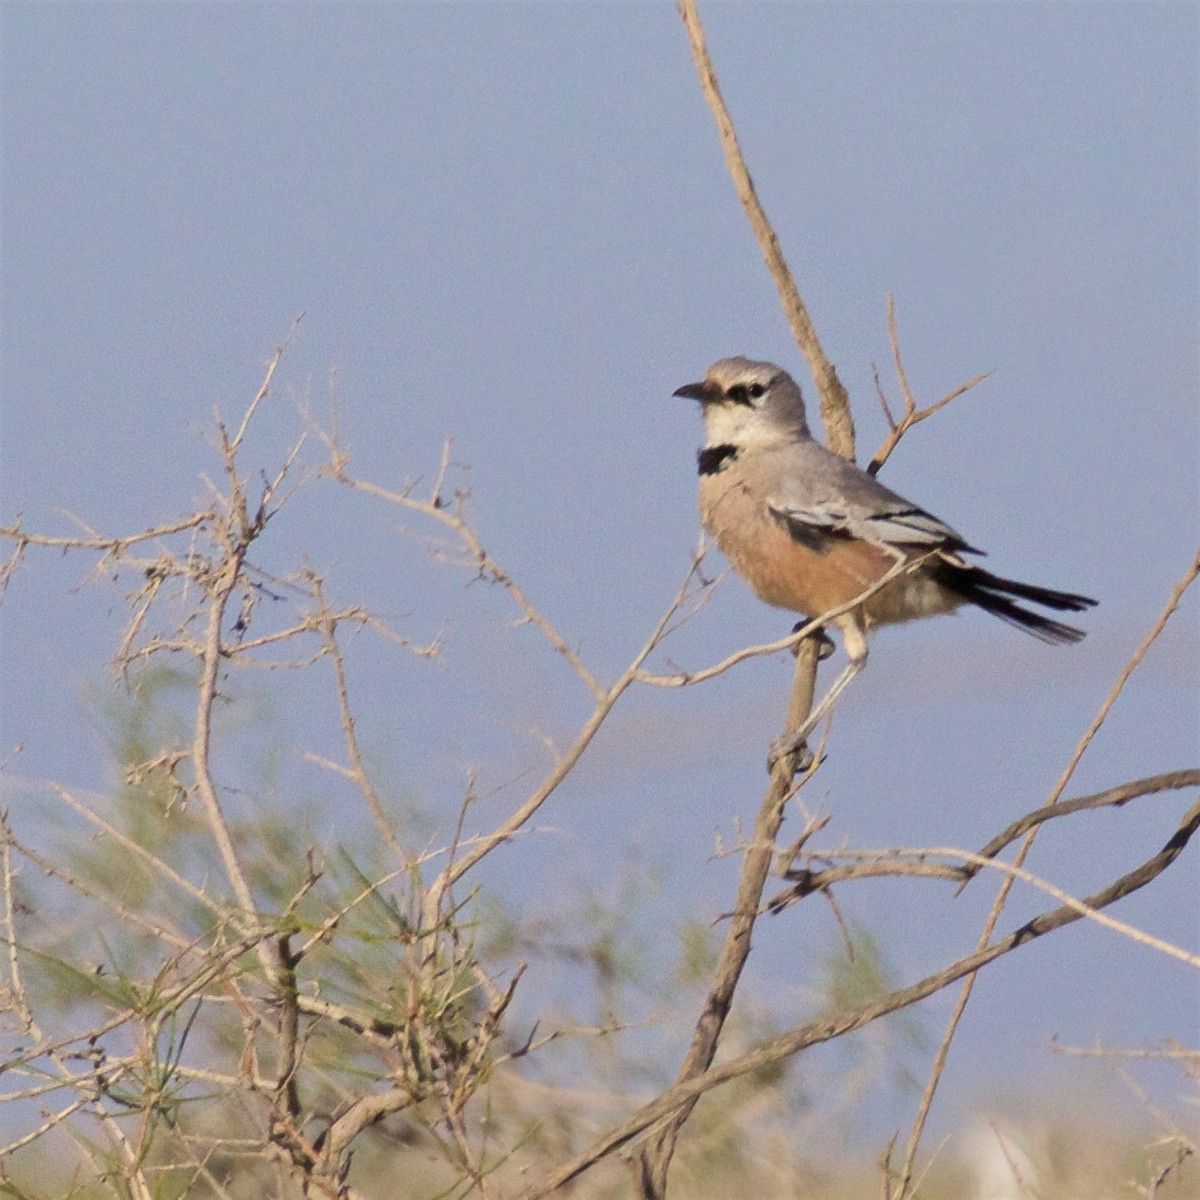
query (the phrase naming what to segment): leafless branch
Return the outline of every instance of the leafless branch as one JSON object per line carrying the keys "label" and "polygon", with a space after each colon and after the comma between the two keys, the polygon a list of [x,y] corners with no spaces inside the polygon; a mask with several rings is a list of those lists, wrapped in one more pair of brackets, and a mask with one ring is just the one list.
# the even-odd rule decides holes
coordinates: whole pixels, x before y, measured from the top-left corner
{"label": "leafless branch", "polygon": [[302,311],[294,320],[286,336],[269,361],[264,378],[259,389],[244,414],[238,429],[228,447],[229,455],[236,455],[243,442],[250,424],[260,404],[269,394],[271,384],[283,355],[305,315]]}
{"label": "leafless branch", "polygon": [[1051,820],[1082,811],[1122,806],[1139,797],[1200,785],[1200,770],[1185,770],[1134,781],[1050,807],[1042,806],[1015,821],[975,854],[957,850],[954,855],[968,865],[961,867],[930,861],[938,856],[939,851],[902,849],[883,851],[804,851],[807,861],[820,862],[850,861],[820,869],[790,867],[790,860],[797,856],[792,850],[780,873],[793,884],[766,903],[767,911],[779,912],[798,899],[817,891],[827,891],[833,884],[861,879],[899,876],[942,879],[959,883],[969,880],[979,869],[978,863],[992,858],[1023,834]]}
{"label": "leafless branch", "polygon": [[881,446],[871,460],[866,469],[869,474],[876,476],[902,438],[911,427],[931,416],[989,377],[989,373],[978,374],[937,401],[923,408],[919,408],[910,387],[902,360],[895,317],[894,298],[890,293],[887,300],[888,331],[894,364],[901,390],[905,411],[899,423],[894,418],[876,375],[876,384],[883,410],[889,426],[889,432]]}
{"label": "leafless branch", "polygon": [[[751,948],[751,935],[760,910],[762,894],[772,864],[777,836],[783,822],[786,804],[794,793],[795,757],[787,754],[776,762],[756,818],[753,839],[744,856],[734,907],[706,1001],[698,1019],[689,1050],[677,1076],[677,1087],[702,1075],[711,1067],[730,1008]],[[694,1107],[694,1099],[678,1107],[637,1157],[636,1174],[643,1197],[665,1196],[667,1176],[679,1133]],[[818,639],[811,637],[799,644],[793,685],[784,732],[800,728],[812,710],[819,653]]]}
{"label": "leafless branch", "polygon": [[735,666],[752,658],[769,655],[793,648],[818,632],[837,617],[858,607],[900,575],[918,567],[926,560],[922,558],[914,561],[899,560],[878,580],[853,599],[806,623],[785,637],[772,642],[739,650],[710,667],[694,671],[680,671],[670,674],[659,674],[637,671],[636,682],[659,687],[678,687],[694,685],[722,675]]}
{"label": "leafless branch", "polygon": [[753,1050],[695,1076],[676,1083],[563,1166],[522,1192],[522,1200],[538,1200],[555,1192],[602,1159],[695,1102],[701,1095],[724,1083],[778,1063],[804,1049],[844,1035],[920,1001],[1040,937],[1083,918],[1084,910],[1099,911],[1150,883],[1173,863],[1200,826],[1200,801],[1189,809],[1175,832],[1158,853],[1101,890],[1082,899],[1041,913],[1010,933],[908,987],[895,990],[855,1008],[822,1016],[778,1035]]}
{"label": "leafless branch", "polygon": [[936,860],[948,859],[968,864],[976,870],[991,869],[1026,883],[1058,900],[1063,905],[1112,930],[1191,966],[1200,967],[1200,956],[1157,938],[1135,927],[1092,909],[1052,883],[1018,866],[953,847],[923,847],[908,849],[841,851],[827,852],[822,856],[830,860],[850,860],[849,867],[811,874],[801,887],[794,887],[767,902],[766,911],[780,912],[796,899],[815,890],[826,890],[835,880],[848,880],[886,876],[907,876],[962,879],[962,868],[944,866]]}
{"label": "leafless branch", "polygon": [[497,583],[506,590],[528,621],[538,629],[556,651],[567,661],[595,699],[600,701],[607,691],[585,665],[577,653],[539,610],[532,603],[512,577],[483,547],[477,534],[465,518],[464,507],[465,496],[458,492],[450,502],[439,494],[429,501],[419,499],[409,490],[397,492],[347,474],[345,455],[327,434],[324,439],[331,449],[330,473],[335,479],[349,487],[420,514],[450,530],[461,543],[480,577]]}
{"label": "leafless branch", "polygon": [[349,694],[344,660],[337,636],[339,621],[326,602],[323,580],[314,572],[309,572],[308,581],[317,605],[315,616],[324,640],[323,649],[333,665],[336,693],[344,741],[351,765],[348,775],[356,785],[365,801],[379,835],[390,849],[398,865],[405,866],[411,862],[411,856],[403,850],[384,809],[383,804],[366,769],[359,744]]}
{"label": "leafless branch", "polygon": [[800,296],[774,230],[760,201],[743,157],[731,116],[725,104],[707,47],[694,0],[679,0],[679,11],[686,28],[702,90],[714,116],[727,165],[750,224],[776,285],[784,311],[798,345],[805,357],[818,389],[822,419],[830,449],[853,461],[855,454],[855,430],[848,396],[835,368],[825,354],[806,308]]}
{"label": "leafless branch", "polygon": [[1069,815],[1076,812],[1107,807],[1121,807],[1139,797],[1173,791],[1186,787],[1200,785],[1200,769],[1191,769],[1166,773],[1125,783],[1094,794],[1056,803],[1052,808],[1045,806],[1026,815],[1011,824],[978,852],[983,859],[993,857],[1026,832],[1051,820]]}
{"label": "leafless branch", "polygon": [[[1200,573],[1200,551],[1198,551],[1189,568],[1173,589],[1164,608],[1118,675],[1091,724],[1078,743],[1066,767],[1047,799],[1047,807],[1057,804],[1079,762],[1104,722],[1127,682],[1176,610],[1183,595]],[[898,1200],[907,1200],[916,1156],[926,1121],[956,1032],[972,993],[975,977],[970,973],[966,978],[938,1047],[907,1144],[905,1158],[901,1173]],[[1013,881],[1011,876],[1002,883],[980,936],[979,945],[981,949],[988,944],[1008,897]],[[1016,868],[1022,867],[1038,830],[1035,825],[1029,830],[1013,864]]]}

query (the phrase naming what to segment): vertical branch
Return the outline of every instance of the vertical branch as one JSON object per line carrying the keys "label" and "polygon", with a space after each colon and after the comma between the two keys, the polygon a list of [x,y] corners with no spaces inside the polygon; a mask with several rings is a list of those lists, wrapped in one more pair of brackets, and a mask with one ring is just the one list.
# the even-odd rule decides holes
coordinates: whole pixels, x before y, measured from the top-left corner
{"label": "vertical branch", "polygon": [[[852,461],[855,453],[855,431],[847,391],[824,352],[772,226],[754,187],[709,55],[694,0],[679,0],[679,11],[686,28],[702,90],[714,116],[728,168],[754,234],[774,280],[789,324],[816,383],[827,443],[833,451]],[[754,835],[743,862],[734,909],[710,991],[698,1021],[689,1050],[677,1078],[682,1083],[703,1074],[711,1065],[751,947],[751,939],[775,850],[775,839],[782,824],[786,802],[794,792],[795,754],[784,754],[773,766],[770,781],[755,822]],[[659,1200],[666,1195],[667,1176],[680,1130],[695,1106],[694,1099],[673,1113],[637,1157],[636,1169],[641,1195],[648,1200]],[[812,712],[820,635],[800,641],[785,733],[801,728]]]}
{"label": "vertical branch", "polygon": [[349,774],[365,800],[376,828],[381,838],[391,851],[398,865],[405,869],[411,862],[411,856],[404,851],[389,821],[381,798],[377,792],[366,768],[357,735],[355,719],[350,703],[344,659],[338,639],[337,620],[326,600],[323,581],[315,572],[309,571],[306,575],[316,601],[316,618],[324,640],[324,648],[333,665],[336,692],[343,736],[351,766]]}
{"label": "vertical branch", "polygon": [[207,627],[202,659],[194,737],[191,752],[198,791],[206,812],[210,830],[225,866],[227,876],[246,917],[252,917],[254,912],[253,897],[222,811],[211,772],[210,759],[213,709],[217,692],[217,678],[222,658],[222,626],[229,599],[237,584],[244,554],[231,546],[220,577],[210,598]]}
{"label": "vertical branch", "polygon": [[[226,653],[222,630],[229,602],[240,582],[249,546],[262,532],[269,517],[264,504],[251,520],[244,484],[237,475],[237,454],[253,414],[265,396],[284,349],[280,346],[270,362],[262,385],[251,403],[232,441],[226,427],[218,421],[221,449],[229,485],[228,507],[224,518],[214,524],[214,534],[224,554],[208,588],[208,611],[204,640],[200,650],[201,670],[193,741],[190,751],[198,792],[227,875],[243,913],[242,930],[253,929],[256,921],[253,896],[220,803],[210,763],[213,712],[218,691],[218,675]],[[256,952],[268,979],[279,984],[285,977],[280,948],[261,941]]]}
{"label": "vertical branch", "polygon": [[805,357],[818,389],[822,419],[830,449],[853,461],[855,453],[855,430],[847,392],[834,367],[825,354],[782,251],[776,234],[759,199],[745,162],[731,117],[723,99],[707,48],[694,0],[679,0],[679,11],[687,30],[700,83],[715,118],[727,165],[753,231],[776,285],[784,311],[798,345]]}
{"label": "vertical branch", "polygon": [[8,821],[8,812],[0,810],[0,871],[2,875],[4,899],[4,939],[7,945],[8,965],[8,983],[6,987],[6,1005],[16,1016],[21,1026],[21,1032],[39,1044],[42,1040],[42,1035],[29,1005],[21,973],[15,915],[17,909],[13,886],[16,873],[11,858],[12,834]]}
{"label": "vertical branch", "polygon": [[[762,896],[775,851],[775,840],[782,824],[787,800],[794,794],[795,755],[784,755],[774,765],[768,786],[756,818],[753,838],[743,861],[735,903],[709,995],[695,1027],[691,1046],[677,1077],[678,1084],[703,1074],[711,1066],[741,975],[751,949],[751,936],[761,908]],[[677,1109],[639,1155],[636,1167],[641,1194],[647,1200],[659,1200],[666,1195],[667,1176],[680,1129],[688,1120],[698,1097]],[[820,643],[820,634],[800,641],[785,731],[800,728],[812,708]]]}

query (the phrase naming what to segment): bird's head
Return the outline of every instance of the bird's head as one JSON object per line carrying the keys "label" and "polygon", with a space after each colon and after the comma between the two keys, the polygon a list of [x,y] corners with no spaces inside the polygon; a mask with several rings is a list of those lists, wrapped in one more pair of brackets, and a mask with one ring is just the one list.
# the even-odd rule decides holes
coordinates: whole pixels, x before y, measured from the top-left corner
{"label": "bird's head", "polygon": [[706,425],[708,445],[732,445],[736,446],[767,445],[809,436],[804,403],[800,389],[790,375],[777,365],[736,356],[719,360],[710,366],[702,382],[686,385],[676,390],[674,395],[700,401]]}

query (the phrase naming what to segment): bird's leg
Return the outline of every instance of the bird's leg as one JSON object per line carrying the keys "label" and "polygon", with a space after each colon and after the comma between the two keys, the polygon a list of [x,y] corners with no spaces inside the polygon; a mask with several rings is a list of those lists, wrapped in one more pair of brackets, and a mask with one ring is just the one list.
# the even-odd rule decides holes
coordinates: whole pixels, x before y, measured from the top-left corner
{"label": "bird's leg", "polygon": [[[817,647],[817,662],[823,661],[831,656],[835,650],[834,642],[822,627],[809,634],[810,639],[815,639]],[[798,774],[808,770],[812,766],[814,755],[805,743],[801,742],[795,749],[796,756],[794,773]],[[792,634],[798,633],[811,622],[808,618],[794,624]],[[768,759],[768,771],[773,770],[775,762],[779,756],[774,753],[774,743]],[[793,656],[798,658],[800,654],[801,641],[792,648]],[[785,739],[775,739],[781,746]]]}
{"label": "bird's leg", "polygon": [[853,678],[865,667],[868,655],[868,645],[860,618],[853,616],[838,621],[849,660],[847,666],[830,687],[815,708],[796,730],[785,733],[772,741],[768,754],[768,770],[772,771],[776,763],[786,755],[795,755],[796,771],[806,770],[812,761],[812,756],[806,745],[806,738],[831,708],[841,693]]}

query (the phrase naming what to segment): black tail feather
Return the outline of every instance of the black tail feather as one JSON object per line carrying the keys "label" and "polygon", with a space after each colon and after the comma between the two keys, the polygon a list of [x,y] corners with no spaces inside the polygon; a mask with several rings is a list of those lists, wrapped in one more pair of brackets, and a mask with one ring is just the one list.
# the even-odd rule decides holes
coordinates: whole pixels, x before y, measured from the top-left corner
{"label": "black tail feather", "polygon": [[1085,631],[1023,608],[1010,598],[1015,596],[1058,611],[1082,612],[1098,603],[1088,597],[1005,579],[972,565],[963,565],[943,561],[934,568],[935,577],[939,583],[969,602],[1048,643],[1069,644],[1079,642],[1085,635]]}

